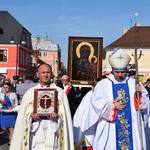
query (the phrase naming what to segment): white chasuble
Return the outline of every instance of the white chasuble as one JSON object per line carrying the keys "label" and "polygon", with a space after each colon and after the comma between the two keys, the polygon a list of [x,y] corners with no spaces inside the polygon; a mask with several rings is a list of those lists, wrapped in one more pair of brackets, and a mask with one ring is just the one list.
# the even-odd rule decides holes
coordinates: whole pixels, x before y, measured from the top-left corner
{"label": "white chasuble", "polygon": [[[34,126],[35,127],[31,128],[31,124],[32,124],[30,117],[33,112],[34,94],[34,89],[37,89],[41,87],[38,83],[35,87],[29,89],[25,94],[23,98],[17,118],[15,126],[11,144],[10,146],[10,150],[51,150],[50,146],[54,146],[54,150],[74,150],[74,142],[73,135],[72,120],[70,112],[70,110],[67,97],[64,91],[60,88],[54,85],[50,87],[53,88],[57,89],[58,93],[58,105],[57,103],[58,109],[58,114],[60,115],[61,121],[60,126],[57,131],[56,126],[51,122],[47,120],[47,128],[45,128],[45,124],[42,120],[42,124],[36,125],[35,125],[33,121]],[[33,137],[35,138],[33,141]],[[32,140],[32,145],[31,143]]]}

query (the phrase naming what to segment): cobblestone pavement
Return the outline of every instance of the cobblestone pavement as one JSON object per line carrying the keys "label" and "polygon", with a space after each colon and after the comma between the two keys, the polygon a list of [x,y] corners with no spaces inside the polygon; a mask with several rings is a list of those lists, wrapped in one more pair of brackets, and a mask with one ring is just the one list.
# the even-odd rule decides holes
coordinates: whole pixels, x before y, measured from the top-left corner
{"label": "cobblestone pavement", "polygon": [[9,139],[7,134],[6,134],[2,131],[0,129],[0,150],[9,150],[9,146],[8,143]]}

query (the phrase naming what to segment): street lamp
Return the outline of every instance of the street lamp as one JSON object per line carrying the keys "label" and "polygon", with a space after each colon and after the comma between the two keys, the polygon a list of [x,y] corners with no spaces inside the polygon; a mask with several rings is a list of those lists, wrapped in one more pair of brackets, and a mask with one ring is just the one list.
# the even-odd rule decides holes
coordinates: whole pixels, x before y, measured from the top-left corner
{"label": "street lamp", "polygon": [[[19,58],[18,54],[20,41],[18,40],[22,37],[22,33],[20,36],[19,33],[19,29],[18,27],[16,38],[17,39],[15,43],[14,36],[12,36],[12,38],[10,42],[12,44],[16,43],[16,77],[18,74],[18,58]],[[21,42],[21,44],[25,45],[26,43],[27,42],[23,39]]]}

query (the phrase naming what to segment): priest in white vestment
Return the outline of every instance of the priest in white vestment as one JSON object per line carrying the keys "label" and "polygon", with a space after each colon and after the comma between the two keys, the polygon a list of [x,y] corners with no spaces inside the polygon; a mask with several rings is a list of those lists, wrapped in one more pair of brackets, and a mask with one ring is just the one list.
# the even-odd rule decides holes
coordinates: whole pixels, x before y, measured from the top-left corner
{"label": "priest in white vestment", "polygon": [[[60,88],[50,83],[51,75],[52,77],[52,72],[51,67],[47,64],[42,64],[38,67],[37,72],[37,76],[39,79],[39,84],[38,84],[34,87],[30,88],[25,94],[22,101],[18,114],[16,123],[12,140],[10,147],[10,150],[74,150],[74,141],[73,136],[72,121],[67,97],[63,89]],[[58,94],[57,111],[57,115],[54,111],[52,114],[51,112],[49,116],[43,118],[43,117],[38,116],[38,114],[33,114],[34,96],[34,90],[41,88],[52,88],[57,90]]]}
{"label": "priest in white vestment", "polygon": [[101,79],[102,78],[97,78],[95,79],[94,80],[92,84],[91,89],[86,95],[85,95],[81,101],[81,102],[77,109],[73,118],[73,128],[74,138],[75,146],[75,150],[92,150],[92,148],[88,141],[83,134],[83,129],[85,121],[88,116],[89,108],[91,104],[91,97],[94,90],[94,88],[96,85]]}
{"label": "priest in white vestment", "polygon": [[[146,147],[145,133],[144,129],[146,124],[148,120],[149,110],[149,103],[148,94],[145,88],[140,84],[135,84],[135,79],[129,78],[126,74],[126,70],[131,58],[124,51],[120,49],[116,49],[110,56],[108,60],[112,68],[112,71],[108,77],[98,82],[96,86],[92,95],[90,108],[89,111],[88,116],[85,122],[83,131],[84,135],[92,146],[94,150],[149,150],[150,148]],[[139,105],[138,100],[136,93],[137,90],[140,94],[139,99]]]}

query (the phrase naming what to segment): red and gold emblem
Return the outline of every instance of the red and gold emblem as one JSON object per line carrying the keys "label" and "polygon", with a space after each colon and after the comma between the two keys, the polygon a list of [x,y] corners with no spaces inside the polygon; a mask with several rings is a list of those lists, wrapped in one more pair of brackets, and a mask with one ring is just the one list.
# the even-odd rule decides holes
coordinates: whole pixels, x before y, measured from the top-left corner
{"label": "red and gold emblem", "polygon": [[48,116],[50,113],[55,112],[57,113],[57,91],[56,89],[52,89],[48,88],[49,89],[35,89],[34,92],[34,108],[33,113],[36,113],[40,116]]}

